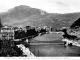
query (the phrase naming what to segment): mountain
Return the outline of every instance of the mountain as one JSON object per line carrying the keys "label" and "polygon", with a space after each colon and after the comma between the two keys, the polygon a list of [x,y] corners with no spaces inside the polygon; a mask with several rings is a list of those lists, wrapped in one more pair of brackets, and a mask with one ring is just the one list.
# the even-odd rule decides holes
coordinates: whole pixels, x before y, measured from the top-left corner
{"label": "mountain", "polygon": [[8,24],[6,25],[18,26],[22,26],[23,27],[28,25],[33,26],[40,26],[41,27],[46,26],[50,26],[54,28],[68,27],[76,20],[80,17],[80,13],[76,13],[62,14],[52,13],[48,13],[42,10],[36,8],[32,8],[28,6],[22,5],[18,6],[17,6],[11,9],[6,12],[2,13],[0,13],[0,17],[3,24],[3,25]]}

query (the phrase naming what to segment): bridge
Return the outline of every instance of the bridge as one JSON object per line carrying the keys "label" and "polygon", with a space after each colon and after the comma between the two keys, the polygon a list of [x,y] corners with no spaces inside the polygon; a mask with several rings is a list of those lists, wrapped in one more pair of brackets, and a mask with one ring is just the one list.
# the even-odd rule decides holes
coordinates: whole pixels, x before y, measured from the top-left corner
{"label": "bridge", "polygon": [[80,47],[80,42],[79,41],[75,41],[67,39],[62,39],[62,40],[65,44],[65,46],[72,45],[79,47]]}

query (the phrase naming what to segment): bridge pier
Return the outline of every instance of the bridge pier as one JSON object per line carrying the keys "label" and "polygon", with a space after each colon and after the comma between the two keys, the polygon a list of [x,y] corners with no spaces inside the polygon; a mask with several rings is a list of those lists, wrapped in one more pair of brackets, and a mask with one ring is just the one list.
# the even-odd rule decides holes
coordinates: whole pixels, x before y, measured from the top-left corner
{"label": "bridge pier", "polygon": [[72,46],[72,43],[64,42],[64,45],[67,46]]}

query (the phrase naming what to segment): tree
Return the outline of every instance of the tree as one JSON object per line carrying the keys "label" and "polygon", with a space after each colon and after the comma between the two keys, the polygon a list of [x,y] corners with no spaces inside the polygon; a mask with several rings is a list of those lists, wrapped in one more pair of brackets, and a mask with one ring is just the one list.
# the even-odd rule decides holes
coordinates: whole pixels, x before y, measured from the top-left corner
{"label": "tree", "polygon": [[3,26],[0,18],[0,28]]}

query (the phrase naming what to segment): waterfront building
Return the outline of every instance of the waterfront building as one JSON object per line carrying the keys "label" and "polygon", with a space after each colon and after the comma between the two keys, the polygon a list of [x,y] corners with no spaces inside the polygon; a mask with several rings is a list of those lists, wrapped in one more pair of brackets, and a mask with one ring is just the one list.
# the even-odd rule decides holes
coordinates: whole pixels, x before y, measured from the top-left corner
{"label": "waterfront building", "polygon": [[7,39],[6,40],[14,39],[14,28],[12,26],[8,26],[6,25],[2,27],[0,32],[1,33],[0,36],[1,40],[5,39],[3,40]]}

